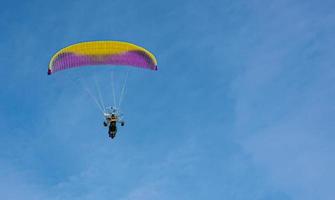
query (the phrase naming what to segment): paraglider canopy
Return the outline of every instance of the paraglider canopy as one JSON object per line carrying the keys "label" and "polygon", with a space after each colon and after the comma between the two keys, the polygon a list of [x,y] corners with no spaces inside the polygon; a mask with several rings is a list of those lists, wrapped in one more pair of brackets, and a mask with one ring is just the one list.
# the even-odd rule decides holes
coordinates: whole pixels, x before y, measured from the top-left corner
{"label": "paraglider canopy", "polygon": [[62,49],[55,54],[52,58],[49,64],[48,73],[49,75],[53,73],[58,71],[76,67],[86,66],[93,65],[125,65],[147,69],[152,70],[157,70],[157,63],[156,59],[152,53],[145,49],[132,43],[116,41],[92,41],[88,42],[83,42],[68,46]]}

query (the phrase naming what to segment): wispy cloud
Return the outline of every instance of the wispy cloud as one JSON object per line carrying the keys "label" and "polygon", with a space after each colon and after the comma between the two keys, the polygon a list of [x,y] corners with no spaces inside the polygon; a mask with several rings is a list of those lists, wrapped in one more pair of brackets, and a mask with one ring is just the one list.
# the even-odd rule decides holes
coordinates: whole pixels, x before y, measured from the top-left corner
{"label": "wispy cloud", "polygon": [[236,110],[236,132],[239,140],[246,153],[252,157],[253,161],[258,167],[263,168],[268,178],[268,183],[281,190],[286,192],[294,199],[332,199],[335,194],[330,186],[334,184],[334,175],[333,170],[335,161],[332,157],[334,150],[332,143],[334,138],[332,134],[335,129],[331,120],[335,117],[334,107],[335,89],[330,86],[335,78],[334,71],[331,67],[335,62],[332,56],[334,40],[329,38],[329,32],[335,32],[328,27],[334,27],[333,16],[328,12],[319,13],[318,9],[312,10],[316,4],[304,4],[300,2],[291,3],[286,1],[284,4],[274,4],[268,9],[262,13],[253,13],[260,18],[256,21],[252,21],[243,35],[250,38],[245,40],[248,45],[252,45],[253,50],[247,53],[245,57],[244,70],[235,81],[233,89],[237,99]]}

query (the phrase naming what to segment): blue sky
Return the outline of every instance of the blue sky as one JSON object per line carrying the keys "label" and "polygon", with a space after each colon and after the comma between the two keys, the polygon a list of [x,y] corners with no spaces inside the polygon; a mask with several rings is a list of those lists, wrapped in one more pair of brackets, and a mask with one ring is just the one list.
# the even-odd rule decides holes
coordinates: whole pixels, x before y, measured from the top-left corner
{"label": "blue sky", "polygon": [[[0,199],[34,200],[39,199],[61,200],[74,199],[98,200],[113,199],[121,200],[144,199],[219,199],[296,200],[333,199],[335,195],[333,188],[335,177],[334,139],[335,123],[335,72],[334,68],[335,24],[334,1],[265,1],[217,0],[199,1],[195,0],[175,1],[32,1],[14,1],[3,1],[0,10],[0,59],[1,63],[0,96]],[[131,69],[123,109],[126,120],[126,127],[120,127],[116,140],[110,141],[98,110],[78,82],[79,77],[85,80],[89,87],[92,82],[92,77],[96,77],[104,92],[105,101],[112,100],[108,80],[110,69],[88,68],[57,73],[52,76],[46,75],[49,60],[56,51],[70,44],[83,41],[105,39],[128,41],[145,47],[157,56],[159,70],[155,72]],[[115,69],[120,81],[124,73],[124,69]]]}

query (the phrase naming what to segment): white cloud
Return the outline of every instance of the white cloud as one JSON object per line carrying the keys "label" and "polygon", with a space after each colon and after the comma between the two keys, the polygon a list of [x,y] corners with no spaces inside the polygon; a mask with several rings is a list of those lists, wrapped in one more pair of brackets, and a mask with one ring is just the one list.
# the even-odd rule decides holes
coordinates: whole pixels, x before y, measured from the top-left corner
{"label": "white cloud", "polygon": [[[236,99],[236,127],[237,139],[244,149],[245,153],[251,157],[255,165],[264,170],[268,180],[268,184],[288,194],[292,199],[333,199],[335,194],[331,187],[334,183],[335,174],[333,169],[335,165],[335,160],[332,155],[335,151],[332,144],[334,140],[333,133],[335,129],[332,120],[335,116],[334,108],[335,92],[333,85],[335,71],[330,67],[335,64],[334,59],[331,55],[333,42],[328,39],[330,30],[320,21],[323,17],[313,18],[309,11],[310,7],[298,3],[293,4],[286,3],[278,5],[274,5],[263,14],[254,14],[260,17],[258,22],[249,26],[253,28],[250,38],[246,40],[247,44],[253,44],[255,48],[245,55],[245,69],[235,81],[233,88]],[[328,21],[330,26],[334,25],[332,21]],[[323,15],[327,16],[327,13],[318,13]],[[247,36],[247,31],[241,34]]]}

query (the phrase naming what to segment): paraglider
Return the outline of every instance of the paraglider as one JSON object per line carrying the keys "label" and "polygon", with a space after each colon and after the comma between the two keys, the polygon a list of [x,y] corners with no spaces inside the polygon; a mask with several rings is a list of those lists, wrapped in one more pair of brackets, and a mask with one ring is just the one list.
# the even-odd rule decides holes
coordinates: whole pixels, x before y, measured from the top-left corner
{"label": "paraglider", "polygon": [[[94,66],[98,65],[111,66],[129,66],[151,70],[157,70],[157,62],[154,55],[144,48],[128,42],[112,41],[90,41],[88,42],[82,42],[65,47],[52,56],[48,69],[48,75],[54,74],[56,72],[68,69],[86,66]],[[108,131],[109,137],[114,138],[117,131],[117,124],[124,126],[125,124],[123,116],[118,108],[114,106],[105,108],[99,106],[102,111],[105,120],[103,124],[106,128],[108,125]]]}
{"label": "paraglider", "polygon": [[113,107],[107,108],[105,114],[104,112],[105,120],[103,123],[103,124],[105,127],[109,126],[109,130],[108,132],[110,138],[111,136],[112,140],[115,136],[117,131],[117,128],[116,123],[120,123],[122,127],[123,125],[124,127],[125,123],[122,119],[122,114],[120,114],[116,108]]}

